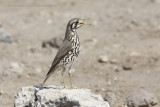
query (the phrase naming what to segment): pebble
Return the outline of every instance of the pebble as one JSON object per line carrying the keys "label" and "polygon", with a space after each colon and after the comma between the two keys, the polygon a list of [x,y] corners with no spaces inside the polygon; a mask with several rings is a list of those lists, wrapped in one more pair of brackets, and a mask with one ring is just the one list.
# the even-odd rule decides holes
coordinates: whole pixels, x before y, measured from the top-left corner
{"label": "pebble", "polygon": [[101,55],[98,59],[99,62],[102,63],[107,63],[109,60],[107,56],[105,55]]}
{"label": "pebble", "polygon": [[62,43],[63,39],[62,37],[55,37],[51,39],[46,41],[43,41],[42,46],[42,47],[46,48],[45,47],[51,46],[49,47],[59,48]]}
{"label": "pebble", "polygon": [[47,22],[47,24],[52,24],[54,22],[50,19],[48,19]]}
{"label": "pebble", "polygon": [[9,71],[11,72],[18,73],[22,73],[23,70],[22,69],[19,64],[20,63],[15,62],[11,62],[10,66],[9,67]]}
{"label": "pebble", "polygon": [[0,42],[6,42],[10,43],[13,42],[13,38],[10,33],[6,32],[3,28],[0,28]]}
{"label": "pebble", "polygon": [[132,67],[130,65],[126,64],[122,66],[123,70],[132,70]]}
{"label": "pebble", "polygon": [[130,56],[133,57],[141,56],[141,54],[137,52],[133,51],[134,52],[131,52]]}
{"label": "pebble", "polygon": [[117,59],[114,59],[110,60],[110,63],[113,64],[117,64],[118,62],[118,60]]}
{"label": "pebble", "polygon": [[113,69],[115,72],[119,72],[120,70],[120,68],[118,66],[114,66]]}

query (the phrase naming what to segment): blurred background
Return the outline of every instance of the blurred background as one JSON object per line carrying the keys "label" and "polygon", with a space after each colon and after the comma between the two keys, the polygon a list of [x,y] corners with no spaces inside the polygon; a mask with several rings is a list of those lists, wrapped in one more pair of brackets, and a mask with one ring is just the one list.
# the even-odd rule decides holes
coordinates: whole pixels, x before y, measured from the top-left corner
{"label": "blurred background", "polygon": [[[82,88],[88,88],[97,94],[101,94],[104,99],[106,99],[107,90],[110,90],[115,98],[115,104],[122,104],[129,94],[137,90],[143,89],[154,94],[159,98],[160,96],[160,42],[160,0],[78,0],[4,0],[0,0],[0,107],[10,107],[14,105],[14,95],[19,92],[21,87],[33,85],[39,85],[44,79],[57,52],[57,48],[60,44],[65,34],[66,26],[69,20],[75,17],[84,18],[88,18],[87,22],[93,23],[91,26],[85,26],[79,29],[78,29],[81,45],[81,51],[79,57],[74,63],[72,69],[72,74],[75,87]],[[60,72],[55,72],[44,85],[62,85]],[[70,86],[67,72],[65,74],[65,78],[68,87]],[[160,105],[156,105],[155,107],[159,107]]]}

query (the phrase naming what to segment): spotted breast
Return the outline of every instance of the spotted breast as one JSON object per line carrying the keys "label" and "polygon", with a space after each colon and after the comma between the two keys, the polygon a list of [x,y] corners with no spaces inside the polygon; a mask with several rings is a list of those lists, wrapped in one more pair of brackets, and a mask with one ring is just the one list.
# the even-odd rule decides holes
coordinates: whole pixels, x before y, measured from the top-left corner
{"label": "spotted breast", "polygon": [[67,65],[68,64],[72,64],[73,61],[78,57],[80,50],[80,44],[78,35],[75,34],[69,38],[70,43],[72,44],[72,48],[71,49],[65,57],[60,61],[59,66]]}

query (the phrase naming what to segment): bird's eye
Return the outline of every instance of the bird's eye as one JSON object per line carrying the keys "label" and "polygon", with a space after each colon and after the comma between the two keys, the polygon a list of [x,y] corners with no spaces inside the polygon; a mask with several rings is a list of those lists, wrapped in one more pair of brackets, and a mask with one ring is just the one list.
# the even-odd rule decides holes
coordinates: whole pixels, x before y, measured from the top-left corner
{"label": "bird's eye", "polygon": [[78,26],[78,21],[76,23]]}

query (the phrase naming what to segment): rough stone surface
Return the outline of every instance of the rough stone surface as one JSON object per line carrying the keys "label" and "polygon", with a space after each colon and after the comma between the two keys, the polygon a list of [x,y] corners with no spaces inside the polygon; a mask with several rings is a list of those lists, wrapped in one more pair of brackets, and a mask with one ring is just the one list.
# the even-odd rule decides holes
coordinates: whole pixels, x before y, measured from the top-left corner
{"label": "rough stone surface", "polygon": [[151,107],[157,104],[158,103],[158,99],[157,96],[152,93],[150,93],[144,90],[141,90],[134,92],[127,97],[126,100],[126,105],[129,107]]}
{"label": "rough stone surface", "polygon": [[117,103],[117,99],[115,91],[115,89],[108,89],[104,98],[105,101],[109,102],[109,103],[111,107],[115,107],[115,106]]}
{"label": "rough stone surface", "polygon": [[28,107],[26,106],[33,107],[110,107],[108,103],[109,102],[103,101],[103,100],[101,96],[92,94],[90,90],[88,89],[63,89],[62,87],[52,86],[45,87],[33,86],[27,86],[29,87],[25,87],[21,88],[21,90],[15,97],[15,107]]}
{"label": "rough stone surface", "polygon": [[0,30],[0,42],[7,42],[11,43],[13,41],[13,37],[7,32],[3,29],[1,27]]}

